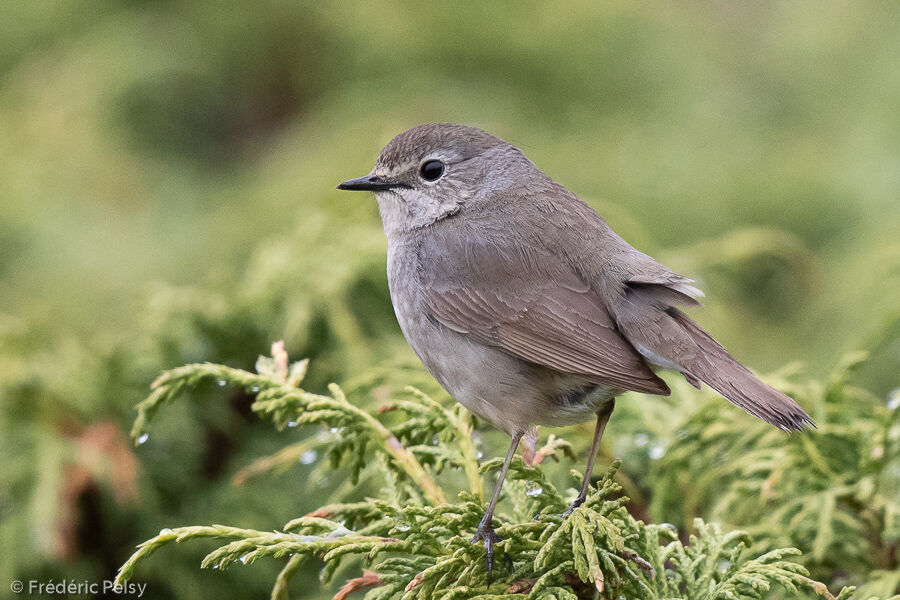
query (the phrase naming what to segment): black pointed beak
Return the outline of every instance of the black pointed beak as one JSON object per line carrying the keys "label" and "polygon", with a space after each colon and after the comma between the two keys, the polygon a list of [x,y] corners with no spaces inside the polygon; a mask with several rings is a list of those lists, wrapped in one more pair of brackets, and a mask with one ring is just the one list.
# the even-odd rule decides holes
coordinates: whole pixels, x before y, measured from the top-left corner
{"label": "black pointed beak", "polygon": [[410,186],[404,183],[386,181],[374,175],[365,176],[345,181],[339,184],[336,188],[341,190],[364,191],[381,191],[396,188],[409,188]]}

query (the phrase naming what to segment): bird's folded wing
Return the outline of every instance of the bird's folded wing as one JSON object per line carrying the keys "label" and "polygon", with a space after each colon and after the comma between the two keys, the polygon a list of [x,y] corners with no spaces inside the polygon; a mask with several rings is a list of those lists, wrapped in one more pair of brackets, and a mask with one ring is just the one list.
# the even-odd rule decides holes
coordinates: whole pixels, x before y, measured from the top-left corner
{"label": "bird's folded wing", "polygon": [[481,343],[499,348],[517,357],[561,372],[580,375],[591,381],[614,388],[659,394],[669,394],[668,386],[655,375],[643,359],[617,329],[601,300],[576,274],[547,255],[538,258],[521,252],[502,251],[488,243],[473,243],[469,239],[456,255],[445,245],[440,253],[432,253],[430,267],[422,278],[425,307],[432,317],[449,328],[469,336]]}

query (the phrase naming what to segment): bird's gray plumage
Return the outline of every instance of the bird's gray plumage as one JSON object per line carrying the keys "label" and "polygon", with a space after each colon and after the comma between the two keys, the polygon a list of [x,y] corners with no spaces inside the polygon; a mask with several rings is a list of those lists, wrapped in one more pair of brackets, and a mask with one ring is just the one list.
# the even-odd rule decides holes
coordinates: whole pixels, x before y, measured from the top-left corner
{"label": "bird's gray plumage", "polygon": [[[419,357],[445,388],[472,411],[509,433],[521,432],[533,424],[561,424],[588,419],[609,399],[625,390],[668,395],[668,386],[653,373],[655,368],[674,368],[695,385],[705,382],[736,405],[784,430],[800,429],[811,421],[792,399],[761,382],[676,307],[695,304],[702,293],[686,279],[624,242],[595,211],[541,171],[516,148],[478,129],[448,124],[419,126],[399,135],[384,148],[371,175],[405,186],[376,192],[389,244],[389,281],[393,303],[403,332]],[[422,181],[417,167],[431,158],[445,162],[446,173],[435,183]]]}
{"label": "bird's gray plumage", "polygon": [[342,183],[339,188],[375,191],[388,243],[388,278],[392,302],[404,335],[419,358],[442,386],[467,408],[513,437],[492,497],[472,542],[484,541],[489,578],[497,536],[492,521],[504,477],[523,433],[533,424],[566,425],[596,417],[596,427],[581,491],[566,514],[585,502],[597,449],[618,395],[626,391],[668,395],[670,390],[653,369],[675,369],[699,389],[702,381],[750,413],[786,431],[802,429],[813,422],[792,399],[759,380],[677,307],[697,305],[702,294],[690,279],[674,273],[618,236],[595,211],[539,170],[519,149],[479,129],[445,123],[415,127],[395,137],[382,151],[371,174]]}

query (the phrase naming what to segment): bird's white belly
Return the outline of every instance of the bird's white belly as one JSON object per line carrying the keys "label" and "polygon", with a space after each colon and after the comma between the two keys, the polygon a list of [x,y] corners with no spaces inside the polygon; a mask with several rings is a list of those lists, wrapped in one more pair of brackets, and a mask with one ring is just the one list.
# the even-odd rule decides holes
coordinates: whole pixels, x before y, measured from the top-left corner
{"label": "bird's white belly", "polygon": [[397,314],[401,329],[413,350],[429,371],[446,391],[470,411],[498,428],[511,433],[525,428],[528,418],[512,407],[520,403],[523,395],[528,395],[523,388],[524,378],[515,376],[519,369],[515,359],[492,348],[470,341],[466,336],[433,323],[424,315],[408,315],[398,309]]}
{"label": "bird's white belly", "polygon": [[593,420],[598,410],[615,396],[618,391],[604,386],[598,386],[579,401],[570,403],[560,402],[559,397],[569,389],[587,384],[577,376],[555,374],[510,355],[498,349],[473,341],[465,335],[451,330],[431,320],[422,312],[414,311],[395,303],[397,317],[407,341],[428,370],[449,394],[469,410],[492,425],[511,434],[526,430],[533,425],[563,426]]}

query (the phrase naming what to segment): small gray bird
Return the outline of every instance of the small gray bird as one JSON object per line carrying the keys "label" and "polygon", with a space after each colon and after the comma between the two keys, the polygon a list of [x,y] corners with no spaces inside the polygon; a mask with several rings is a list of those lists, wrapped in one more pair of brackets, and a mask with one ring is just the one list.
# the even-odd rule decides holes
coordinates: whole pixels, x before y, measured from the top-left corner
{"label": "small gray bird", "polygon": [[791,398],[760,381],[677,307],[697,305],[702,293],[690,279],[677,274],[622,240],[594,210],[537,168],[518,148],[479,129],[452,124],[428,124],[400,133],[382,150],[371,174],[339,184],[338,189],[374,191],[388,242],[387,270],[392,303],[405,338],[428,370],[451,395],[476,415],[511,435],[512,440],[493,495],[472,542],[484,541],[489,577],[493,562],[493,544],[500,539],[494,532],[492,518],[506,472],[524,433],[533,425],[560,426],[597,418],[582,489],[566,514],[584,503],[600,441],[617,397],[626,390],[667,396],[671,391],[654,369],[678,370],[695,388],[703,381],[737,406],[785,431],[800,430],[814,422]]}

